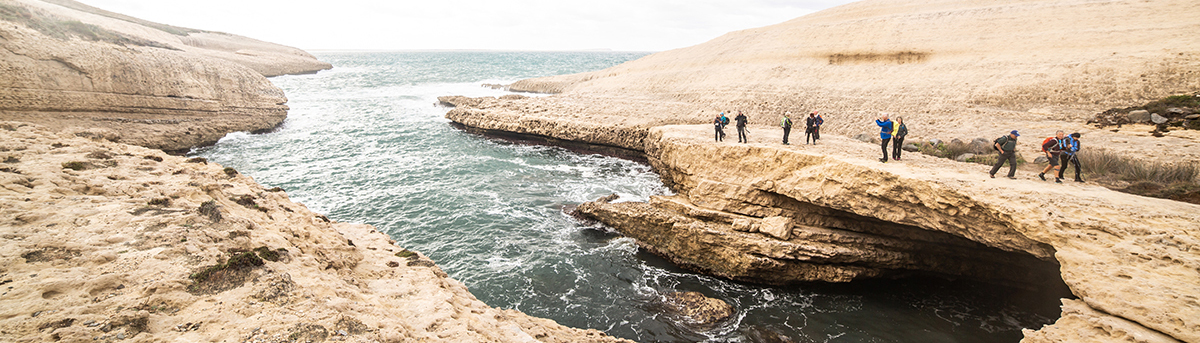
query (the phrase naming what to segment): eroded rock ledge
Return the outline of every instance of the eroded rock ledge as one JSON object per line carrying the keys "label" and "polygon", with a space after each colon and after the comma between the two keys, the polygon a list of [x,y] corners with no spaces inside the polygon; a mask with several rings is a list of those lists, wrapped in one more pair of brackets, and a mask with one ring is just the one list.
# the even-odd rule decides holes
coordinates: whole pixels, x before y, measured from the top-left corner
{"label": "eroded rock ledge", "polygon": [[591,128],[604,120],[573,112],[537,112],[537,103],[482,101],[478,107],[458,107],[446,116],[463,125],[625,147],[639,147],[677,196],[653,198],[649,203],[594,202],[581,205],[580,210],[633,237],[652,251],[683,266],[739,280],[777,284],[808,280],[840,281],[924,272],[975,277],[1002,283],[1035,280],[1055,270],[1079,300],[1064,300],[1064,317],[1054,325],[1026,333],[1028,342],[1063,341],[1122,341],[1131,340],[1200,341],[1200,292],[1193,286],[1200,283],[1200,262],[1191,247],[1198,243],[1194,227],[1200,220],[1200,206],[1135,196],[1089,185],[1053,185],[1027,180],[988,179],[985,167],[910,154],[903,163],[877,163],[878,147],[840,137],[828,137],[818,146],[782,146],[777,128],[753,126],[752,144],[713,143],[709,125]]}
{"label": "eroded rock ledge", "polygon": [[7,288],[0,296],[0,340],[17,342],[170,341],[246,341],[279,342],[340,340],[360,342],[622,342],[598,331],[569,328],[515,311],[487,307],[420,253],[408,251],[371,226],[334,222],[292,201],[281,189],[266,189],[247,176],[220,165],[168,155],[161,151],[62,133],[26,123],[0,122],[0,284]]}

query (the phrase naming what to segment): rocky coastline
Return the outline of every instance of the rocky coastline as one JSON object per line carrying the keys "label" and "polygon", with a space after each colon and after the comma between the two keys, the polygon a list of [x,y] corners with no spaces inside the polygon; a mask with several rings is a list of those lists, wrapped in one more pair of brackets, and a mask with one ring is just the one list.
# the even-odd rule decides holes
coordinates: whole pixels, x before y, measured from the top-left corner
{"label": "rocky coastline", "polygon": [[224,341],[279,342],[310,341],[398,342],[412,341],[579,342],[627,342],[596,331],[569,328],[515,311],[488,307],[421,253],[399,247],[385,234],[368,225],[335,222],[292,201],[282,189],[268,189],[234,170],[201,159],[172,156],[161,151],[62,132],[27,123],[0,122],[0,251],[0,337],[12,342],[175,341]]}
{"label": "rocky coastline", "polygon": [[0,83],[0,120],[31,122],[58,130],[88,131],[111,140],[169,151],[183,152],[192,147],[214,143],[229,132],[271,130],[285,119],[288,107],[284,92],[267,81],[266,76],[314,72],[332,67],[301,50],[234,35],[168,26],[149,22],[101,10],[70,0],[20,0],[0,3],[0,23],[0,70],[5,70],[5,77]]}
{"label": "rocky coastline", "polygon": [[[1167,38],[1162,32],[1189,32],[1188,16],[1200,15],[1194,7],[1160,18],[1127,16],[1183,3],[1071,2],[860,1],[769,27],[734,32],[700,45],[655,54],[602,71],[518,81],[508,89],[555,94],[543,97],[457,99],[445,117],[465,127],[639,151],[677,195],[656,197],[645,203],[604,199],[579,205],[578,212],[636,239],[643,247],[685,268],[741,281],[783,285],[814,280],[833,282],[932,274],[1014,285],[1059,277],[1074,296],[1062,299],[1062,315],[1054,325],[1026,330],[1024,342],[1200,342],[1199,261],[1192,252],[1200,210],[1196,205],[1116,192],[1093,184],[1047,185],[1030,176],[1021,180],[989,179],[986,166],[911,153],[901,163],[878,163],[879,146],[846,137],[878,135],[870,120],[881,112],[904,116],[911,132],[909,142],[982,136],[1021,129],[1020,150],[1033,153],[1042,139],[1059,129],[1083,133],[1089,147],[1163,163],[1200,161],[1196,135],[1175,130],[1159,138],[1141,131],[1097,129],[1084,122],[1106,109],[1144,103],[1170,95],[1195,93],[1196,42]],[[798,119],[814,109],[825,114],[824,139],[816,146],[801,145],[803,128],[793,129],[791,146],[780,145],[779,115],[788,110]],[[714,142],[711,118],[721,111],[745,111],[750,117],[750,144],[736,144],[732,126],[726,142]],[[1046,38],[1064,35],[1087,41],[1142,42],[1138,44],[1079,45]],[[1088,20],[1060,20],[1065,12]],[[1030,24],[1052,16],[1055,24]],[[1037,51],[1034,58],[1012,51]],[[974,38],[948,41],[947,36]]]}

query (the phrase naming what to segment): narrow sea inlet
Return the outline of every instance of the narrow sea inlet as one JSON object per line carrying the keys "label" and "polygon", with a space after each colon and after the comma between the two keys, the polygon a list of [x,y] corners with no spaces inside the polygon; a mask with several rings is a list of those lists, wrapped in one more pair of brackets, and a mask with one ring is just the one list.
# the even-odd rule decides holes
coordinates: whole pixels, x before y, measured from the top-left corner
{"label": "narrow sea inlet", "polygon": [[[575,327],[600,329],[610,335],[646,342],[1017,342],[1023,328],[1038,328],[1058,318],[1058,295],[934,278],[770,287],[733,282],[686,271],[639,249],[633,241],[572,217],[563,209],[616,192],[624,200],[644,200],[653,195],[670,193],[649,166],[633,161],[474,134],[455,128],[443,116],[448,109],[435,105],[437,95],[497,96],[509,93],[479,86],[485,83],[506,84],[524,78],[598,70],[640,57],[645,53],[593,52],[359,52],[316,54],[335,68],[312,75],[284,76],[271,79],[288,95],[290,110],[287,121],[275,131],[261,135],[231,134],[214,146],[197,149],[192,153],[234,168],[263,184],[285,188],[292,199],[336,220],[371,224],[390,235],[401,246],[430,256],[450,276],[466,284],[477,298],[492,306],[513,309]],[[663,294],[694,290],[730,303],[737,311],[734,319],[714,329],[699,332],[660,313]]]}

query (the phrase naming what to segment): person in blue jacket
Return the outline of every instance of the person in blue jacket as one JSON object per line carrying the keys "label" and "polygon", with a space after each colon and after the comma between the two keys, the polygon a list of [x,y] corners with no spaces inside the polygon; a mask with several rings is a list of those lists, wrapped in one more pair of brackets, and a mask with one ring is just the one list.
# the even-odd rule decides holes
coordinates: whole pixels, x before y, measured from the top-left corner
{"label": "person in blue jacket", "polygon": [[887,113],[883,113],[875,122],[881,129],[880,133],[883,156],[880,160],[881,162],[886,163],[889,157],[888,146],[892,138],[892,133],[894,129],[894,123],[890,121]]}
{"label": "person in blue jacket", "polygon": [[1084,182],[1081,177],[1081,168],[1077,153],[1080,148],[1079,138],[1081,137],[1081,133],[1074,133],[1059,140],[1059,146],[1061,147],[1062,151],[1059,156],[1061,160],[1060,167],[1057,177],[1058,181],[1062,179],[1065,170],[1068,166],[1068,162],[1072,163],[1075,169],[1075,182]]}
{"label": "person in blue jacket", "polygon": [[723,130],[725,126],[729,123],[729,119],[725,116],[725,112],[721,112],[714,120],[715,132],[715,137],[717,142],[723,141],[725,134]]}

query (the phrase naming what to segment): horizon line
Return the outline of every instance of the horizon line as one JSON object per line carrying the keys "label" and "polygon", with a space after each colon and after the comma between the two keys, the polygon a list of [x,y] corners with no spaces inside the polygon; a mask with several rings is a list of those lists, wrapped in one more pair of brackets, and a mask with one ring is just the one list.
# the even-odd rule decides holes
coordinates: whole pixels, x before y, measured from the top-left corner
{"label": "horizon line", "polygon": [[301,49],[310,52],[603,52],[626,53],[635,52],[654,53],[659,51],[619,50],[614,50],[607,48],[585,49],[544,50],[538,49],[341,49],[333,48],[331,49]]}

